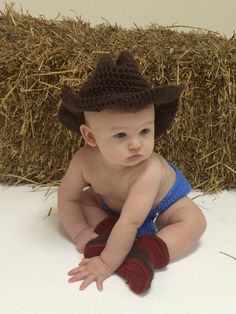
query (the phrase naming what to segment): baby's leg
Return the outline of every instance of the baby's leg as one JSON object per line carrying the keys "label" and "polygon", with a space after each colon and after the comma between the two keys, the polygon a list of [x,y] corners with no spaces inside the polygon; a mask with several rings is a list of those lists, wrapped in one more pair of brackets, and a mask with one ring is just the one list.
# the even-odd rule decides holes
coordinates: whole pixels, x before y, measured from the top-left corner
{"label": "baby's leg", "polygon": [[82,192],[79,202],[85,218],[87,222],[90,227],[95,227],[99,223],[109,216],[100,206],[101,200],[99,196],[92,191],[93,190],[89,188]]}
{"label": "baby's leg", "polygon": [[199,208],[192,200],[187,197],[183,197],[170,207],[163,213],[158,216],[156,223],[158,227],[159,231],[156,235],[160,238],[166,243],[169,252],[170,260],[180,256],[193,246],[197,242],[204,232],[206,228],[206,220],[204,216]]}

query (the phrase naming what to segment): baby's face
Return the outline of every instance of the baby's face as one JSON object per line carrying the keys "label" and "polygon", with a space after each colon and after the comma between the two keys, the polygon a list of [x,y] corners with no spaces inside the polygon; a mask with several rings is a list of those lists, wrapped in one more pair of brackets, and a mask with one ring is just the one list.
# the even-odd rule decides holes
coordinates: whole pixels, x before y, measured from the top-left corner
{"label": "baby's face", "polygon": [[135,165],[148,158],[152,154],[154,146],[154,105],[151,105],[137,112],[127,112],[111,110],[104,110],[100,112],[87,112],[85,115],[87,121],[95,138],[96,144],[105,160],[113,165],[120,166],[130,166]]}

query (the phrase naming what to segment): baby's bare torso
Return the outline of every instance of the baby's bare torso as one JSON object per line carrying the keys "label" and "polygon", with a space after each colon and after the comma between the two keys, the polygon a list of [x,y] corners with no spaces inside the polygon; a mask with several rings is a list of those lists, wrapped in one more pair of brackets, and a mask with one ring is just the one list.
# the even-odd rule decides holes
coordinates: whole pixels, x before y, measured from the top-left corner
{"label": "baby's bare torso", "polygon": [[85,145],[80,151],[80,166],[85,180],[95,194],[98,200],[102,200],[111,208],[116,211],[120,211],[124,203],[128,196],[131,187],[134,180],[138,180],[139,177],[145,169],[151,162],[154,172],[156,164],[156,169],[160,169],[161,164],[160,184],[157,184],[157,191],[152,208],[158,205],[174,184],[176,176],[175,172],[165,159],[155,153],[148,159],[134,166],[130,166],[119,170],[108,167],[101,160],[100,153],[95,149]]}

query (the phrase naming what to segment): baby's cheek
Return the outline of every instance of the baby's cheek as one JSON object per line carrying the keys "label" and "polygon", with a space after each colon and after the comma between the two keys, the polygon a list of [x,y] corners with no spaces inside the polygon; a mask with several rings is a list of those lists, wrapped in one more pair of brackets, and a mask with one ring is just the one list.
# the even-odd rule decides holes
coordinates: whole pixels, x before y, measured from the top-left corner
{"label": "baby's cheek", "polygon": [[119,149],[118,146],[115,150],[114,148],[114,146],[112,150],[111,148],[111,151],[109,155],[110,160],[114,162],[115,163],[123,162],[124,157],[125,157],[122,149]]}
{"label": "baby's cheek", "polygon": [[103,147],[102,153],[104,158],[109,161],[114,162],[119,156],[119,150],[117,150],[114,146],[114,145],[110,146]]}
{"label": "baby's cheek", "polygon": [[122,155],[121,151],[117,150],[113,150],[110,155],[110,159],[114,161],[119,161],[122,156]]}
{"label": "baby's cheek", "polygon": [[153,137],[149,139],[148,144],[148,149],[151,151],[153,151],[155,143],[154,138],[155,137]]}

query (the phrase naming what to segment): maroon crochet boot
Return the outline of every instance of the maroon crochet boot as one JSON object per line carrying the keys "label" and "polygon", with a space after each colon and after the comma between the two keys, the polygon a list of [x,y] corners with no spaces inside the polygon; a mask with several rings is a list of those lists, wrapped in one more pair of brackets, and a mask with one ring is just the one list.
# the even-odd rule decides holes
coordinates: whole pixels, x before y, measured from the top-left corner
{"label": "maroon crochet boot", "polygon": [[[140,248],[133,247],[123,263],[115,272],[115,273],[126,280],[131,290],[137,294],[141,294],[145,292],[150,288],[154,273],[149,256]],[[108,238],[113,227],[118,219],[118,217],[110,216],[104,220],[97,225],[94,231],[100,235],[88,242],[85,248],[84,253],[85,258],[89,258],[91,257],[100,255],[104,248],[106,244]]]}
{"label": "maroon crochet boot", "polygon": [[144,250],[149,256],[151,261],[154,268],[155,269],[160,269],[168,265],[169,261],[169,254],[167,246],[165,242],[161,239],[155,235],[144,235],[137,240],[134,245],[136,247]]}
{"label": "maroon crochet boot", "polygon": [[145,293],[150,287],[154,276],[154,272],[148,255],[141,249],[134,247],[127,256],[122,264],[115,272],[117,274],[125,280],[133,292],[139,294]]}
{"label": "maroon crochet boot", "polygon": [[[149,256],[153,265],[154,269],[160,269],[168,265],[169,261],[169,254],[167,246],[163,240],[155,235],[145,235],[136,240],[133,247],[137,247],[145,251]],[[106,244],[106,242],[113,227],[118,219],[118,217],[110,216],[101,222],[96,226],[95,231],[100,235],[96,238],[88,242],[85,248],[85,252],[84,253],[85,257],[91,257],[95,256],[100,255]]]}
{"label": "maroon crochet boot", "polygon": [[[155,269],[159,269],[163,268],[168,265],[169,261],[169,254],[167,246],[164,241],[155,235],[144,235],[137,240],[134,244],[133,248],[135,247],[141,249],[148,254],[154,268]],[[104,248],[105,248],[106,242],[110,234],[105,232],[94,239],[88,242],[85,248],[84,255],[87,258],[100,255]]]}
{"label": "maroon crochet boot", "polygon": [[119,218],[120,217],[114,216],[108,216],[95,227],[94,232],[98,234],[99,236],[95,238],[88,242],[86,246],[85,245],[84,256],[87,258],[100,255],[103,250],[105,247],[108,238],[112,229]]}
{"label": "maroon crochet boot", "polygon": [[100,235],[101,234],[105,232],[109,232],[110,233],[116,222],[117,222],[119,218],[118,214],[117,216],[113,215],[114,216],[109,216],[102,221],[95,227],[94,232]]}
{"label": "maroon crochet boot", "polygon": [[104,248],[109,237],[110,232],[104,232],[97,237],[89,241],[86,245],[84,251],[84,256],[85,258],[89,258],[100,255]]}
{"label": "maroon crochet boot", "polygon": [[88,258],[95,256],[100,255],[105,246],[110,233],[118,219],[119,219],[119,216],[108,216],[95,227],[94,232],[98,234],[99,236],[88,242],[85,248],[84,255],[87,259]]}
{"label": "maroon crochet boot", "polygon": [[[136,293],[139,294],[146,292],[150,288],[152,279],[153,279],[154,273],[153,269],[152,264],[148,255],[143,249],[137,247],[133,247],[130,252],[127,256],[122,264],[122,265],[114,272],[126,280],[131,290]],[[84,253],[85,258],[89,258],[100,255],[104,248],[107,240],[110,234],[107,232],[88,242],[85,248]]]}

